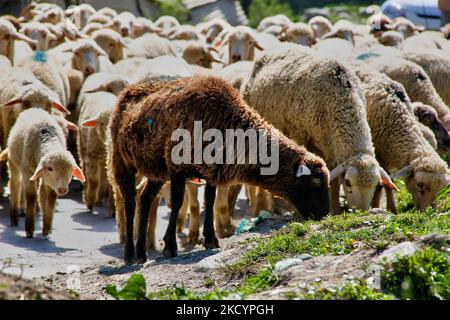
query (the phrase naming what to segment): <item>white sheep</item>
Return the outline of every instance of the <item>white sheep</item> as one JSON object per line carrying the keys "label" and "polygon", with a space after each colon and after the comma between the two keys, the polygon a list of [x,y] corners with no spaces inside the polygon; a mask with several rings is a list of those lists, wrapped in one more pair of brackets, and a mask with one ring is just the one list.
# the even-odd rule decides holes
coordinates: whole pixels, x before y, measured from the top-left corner
{"label": "white sheep", "polygon": [[[425,139],[417,122],[414,117],[408,96],[402,85],[371,69],[362,64],[359,68],[355,68],[357,74],[361,81],[365,92],[367,116],[370,127],[378,161],[385,168],[391,172],[398,170],[391,176],[393,180],[399,178],[405,178],[408,190],[412,195],[416,209],[421,210],[434,203],[437,193],[450,182],[450,178],[447,173],[448,167],[432,147]],[[394,197],[391,191],[387,190],[388,210],[396,212]],[[379,206],[379,196],[378,191],[374,198],[374,207]]]}
{"label": "white sheep", "polygon": [[[85,181],[83,173],[66,147],[65,139],[62,130],[54,118],[48,113],[41,109],[32,108],[21,113],[11,131],[8,141],[8,158],[10,196],[10,213],[12,226],[18,226],[20,197],[23,189],[26,202],[25,217],[25,229],[27,237],[33,237],[34,231],[34,219],[36,203],[38,201],[43,219],[43,235],[48,236],[52,230],[52,223],[57,197],[65,195],[69,189],[69,184],[73,176],[81,181]],[[42,180],[38,189],[38,179]]]}
{"label": "white sheep", "polygon": [[447,106],[436,91],[430,78],[422,67],[415,63],[404,59],[393,57],[380,57],[368,61],[371,66],[384,73],[394,80],[400,82],[405,88],[411,101],[416,102],[421,102],[431,106],[437,111],[439,117],[449,131],[450,129],[450,111]]}
{"label": "white sheep", "polygon": [[315,16],[308,21],[309,26],[311,27],[314,33],[316,38],[320,39],[326,34],[332,31],[332,25],[330,21],[326,18],[321,16]]}
{"label": "white sheep", "polygon": [[[2,125],[3,137],[6,139],[20,112],[26,109],[33,108],[42,108],[49,112],[54,108],[64,113],[70,113],[62,104],[57,94],[52,91],[36,78],[31,71],[25,68],[18,68],[14,67],[6,70],[0,75],[0,110]],[[6,141],[1,144],[4,146]]]}
{"label": "white sheep", "polygon": [[[245,101],[279,129],[300,144],[311,148],[324,158],[330,168],[336,168],[331,172],[332,193],[331,208],[334,213],[340,212],[338,193],[341,177],[344,184],[344,189],[349,206],[362,209],[369,209],[377,185],[381,182],[393,188],[395,187],[386,172],[381,168],[376,160],[369,127],[366,118],[363,93],[356,75],[345,65],[333,59],[316,58],[312,50],[299,46],[291,45],[291,48],[265,54],[255,62],[250,78],[242,85],[241,92]],[[331,136],[334,143],[329,143]]]}
{"label": "white sheep", "polygon": [[83,193],[83,200],[90,212],[94,206],[101,206],[103,199],[108,191],[108,187],[106,171],[106,140],[107,130],[112,111],[114,108],[117,98],[114,94],[102,91],[86,94],[80,107],[80,113],[78,122],[79,130],[77,142],[80,164],[86,178]]}

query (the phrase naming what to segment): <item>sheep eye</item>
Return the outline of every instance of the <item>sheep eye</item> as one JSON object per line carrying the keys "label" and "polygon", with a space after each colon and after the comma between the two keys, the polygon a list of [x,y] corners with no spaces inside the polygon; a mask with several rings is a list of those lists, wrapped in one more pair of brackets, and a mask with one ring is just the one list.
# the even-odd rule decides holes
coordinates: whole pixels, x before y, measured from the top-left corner
{"label": "sheep eye", "polygon": [[311,185],[315,187],[319,187],[323,184],[322,183],[321,179],[317,178],[312,178],[311,183],[313,184]]}
{"label": "sheep eye", "polygon": [[347,178],[345,181],[345,186],[349,188],[351,188],[351,183]]}
{"label": "sheep eye", "polygon": [[52,172],[53,170],[53,168],[51,167],[46,168],[48,169],[48,171]]}

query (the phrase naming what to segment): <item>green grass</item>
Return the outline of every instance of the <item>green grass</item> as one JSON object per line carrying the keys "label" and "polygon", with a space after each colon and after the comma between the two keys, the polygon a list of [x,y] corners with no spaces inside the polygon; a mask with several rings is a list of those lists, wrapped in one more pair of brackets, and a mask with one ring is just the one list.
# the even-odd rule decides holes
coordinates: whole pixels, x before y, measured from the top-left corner
{"label": "green grass", "polygon": [[[294,222],[266,237],[245,240],[245,246],[251,246],[236,263],[224,266],[220,272],[242,282],[235,290],[223,290],[216,288],[214,280],[208,276],[204,278],[203,285],[211,291],[204,293],[194,293],[182,285],[176,285],[146,295],[145,282],[142,276],[133,275],[125,286],[120,290],[113,286],[108,286],[105,291],[117,299],[191,299],[202,300],[223,299],[224,297],[245,298],[253,294],[270,288],[279,280],[274,271],[275,262],[300,254],[306,253],[314,256],[325,255],[345,255],[358,248],[373,248],[381,251],[400,242],[417,240],[421,236],[429,234],[450,234],[450,212],[442,213],[429,208],[423,212],[412,210],[412,200],[403,182],[395,182],[401,190],[396,196],[399,214],[370,214],[361,210],[334,216],[329,216],[319,222],[307,221],[302,223]],[[355,280],[332,289],[318,287],[300,297],[304,299],[390,299],[392,294],[400,298],[437,298],[444,297],[450,299],[450,271],[445,271],[448,266],[442,257],[445,253],[440,253],[433,249],[428,249],[433,251],[423,251],[422,255],[401,259],[389,266],[385,266],[384,283],[387,294],[379,293],[371,289],[363,280]],[[412,279],[416,285],[413,290],[413,297],[401,287],[406,279]],[[450,191],[448,187],[440,193],[441,203],[445,208],[449,201],[448,195]],[[296,292],[287,292],[286,298],[299,298]]]}
{"label": "green grass", "polygon": [[252,273],[255,265],[262,265],[273,264],[283,259],[302,253],[307,253],[315,256],[322,255],[339,255],[348,254],[358,247],[365,246],[382,250],[390,245],[404,241],[413,240],[420,236],[432,233],[450,233],[450,214],[439,214],[430,209],[423,212],[409,211],[395,215],[391,214],[383,215],[374,215],[363,212],[345,213],[338,216],[330,216],[314,225],[310,222],[302,223],[291,223],[284,229],[274,232],[271,237],[255,239],[253,248],[246,252],[238,262],[224,267],[224,271],[231,276],[245,276]]}

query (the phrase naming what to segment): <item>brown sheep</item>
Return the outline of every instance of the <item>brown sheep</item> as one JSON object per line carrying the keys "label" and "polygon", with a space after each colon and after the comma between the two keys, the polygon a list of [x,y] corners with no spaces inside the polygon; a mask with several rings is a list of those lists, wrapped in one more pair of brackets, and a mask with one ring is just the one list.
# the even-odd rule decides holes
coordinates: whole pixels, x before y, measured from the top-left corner
{"label": "brown sheep", "polygon": [[[214,77],[191,77],[171,81],[143,82],[128,87],[120,96],[111,121],[111,166],[115,182],[124,200],[126,219],[125,260],[128,264],[136,257],[139,262],[146,261],[146,237],[149,211],[152,202],[166,180],[171,180],[171,195],[172,209],[169,224],[164,238],[165,242],[164,254],[167,258],[177,255],[176,233],[177,217],[183,201],[186,179],[201,178],[206,179],[205,200],[206,214],[204,227],[205,245],[206,249],[219,247],[214,229],[213,208],[217,185],[238,181],[263,187],[273,193],[289,200],[301,214],[315,218],[320,218],[328,213],[328,195],[329,173],[323,160],[302,148],[283,135],[243,102],[238,91],[225,81]],[[188,133],[192,133],[195,120],[202,121],[205,129],[215,128],[222,132],[229,128],[261,130],[272,142],[277,139],[279,146],[279,159],[283,160],[277,173],[270,175],[261,175],[262,164],[223,165],[211,164],[184,164],[176,165],[171,158],[172,148],[180,144],[172,140],[172,133],[179,128],[185,128]],[[133,240],[133,225],[136,202],[136,172],[144,175],[148,180],[139,198],[139,224],[136,247],[136,252]],[[222,149],[234,152],[235,147]]]}

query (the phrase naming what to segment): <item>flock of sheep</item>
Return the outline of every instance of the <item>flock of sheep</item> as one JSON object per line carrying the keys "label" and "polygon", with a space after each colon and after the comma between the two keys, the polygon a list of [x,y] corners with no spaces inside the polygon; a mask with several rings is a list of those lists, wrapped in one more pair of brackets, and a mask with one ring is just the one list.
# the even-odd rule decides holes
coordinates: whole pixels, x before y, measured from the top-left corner
{"label": "flock of sheep", "polygon": [[[20,17],[0,16],[0,74],[1,160],[8,163],[11,226],[18,226],[20,213],[24,211],[26,236],[33,237],[37,202],[43,217],[43,235],[50,234],[57,197],[67,194],[72,176],[83,182],[83,200],[90,211],[108,196],[110,216],[116,216],[121,243],[125,243],[125,262],[146,261],[146,249],[155,247],[155,224],[159,200],[164,197],[172,210],[165,238],[164,256],[171,257],[177,255],[176,232],[184,228],[188,208],[190,214],[189,241],[197,244],[199,236],[199,216],[198,187],[205,185],[205,219],[203,232],[206,248],[218,247],[218,239],[233,234],[231,219],[239,190],[245,185],[252,213],[256,215],[262,209],[276,211],[282,207],[296,210],[304,216],[318,219],[330,212],[337,215],[342,209],[339,196],[342,185],[348,207],[363,210],[380,206],[381,191],[385,189],[388,209],[396,212],[393,180],[403,178],[418,210],[434,204],[438,192],[450,183],[448,164],[443,159],[450,151],[450,25],[440,31],[425,31],[402,17],[394,21],[376,11],[363,26],[342,20],[334,24],[322,17],[314,17],[307,23],[291,21],[281,14],[263,19],[256,30],[243,26],[232,26],[220,19],[195,25],[181,25],[174,17],[164,16],[154,22],[127,12],[118,13],[110,8],[95,9],[86,4],[63,9],[53,4],[32,3],[23,9]],[[274,176],[259,175],[261,164],[228,165],[184,164],[175,166],[170,157],[172,131],[181,128],[193,131],[194,121],[202,121],[204,129],[254,129],[279,139],[280,167]]]}

